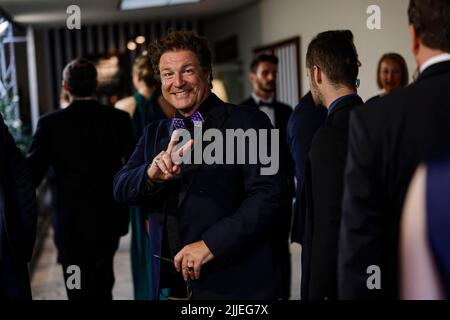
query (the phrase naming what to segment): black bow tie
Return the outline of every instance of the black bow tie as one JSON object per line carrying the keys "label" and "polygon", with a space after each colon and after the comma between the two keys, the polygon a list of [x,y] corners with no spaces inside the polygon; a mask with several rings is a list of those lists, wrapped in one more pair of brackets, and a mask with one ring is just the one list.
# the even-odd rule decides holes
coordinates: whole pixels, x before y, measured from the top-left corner
{"label": "black bow tie", "polygon": [[274,103],[272,102],[265,102],[261,100],[260,100],[258,104],[258,107],[266,106],[267,107],[274,107]]}

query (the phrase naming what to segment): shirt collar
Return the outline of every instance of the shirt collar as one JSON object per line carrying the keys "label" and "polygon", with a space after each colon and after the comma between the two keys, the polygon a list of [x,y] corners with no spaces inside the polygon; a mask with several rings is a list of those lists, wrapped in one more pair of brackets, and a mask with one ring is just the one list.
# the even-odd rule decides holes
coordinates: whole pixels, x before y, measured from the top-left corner
{"label": "shirt collar", "polygon": [[272,93],[271,97],[267,100],[264,100],[260,97],[254,92],[253,91],[251,95],[257,105],[261,103],[264,104],[264,103],[271,104],[274,102],[274,97]]}
{"label": "shirt collar", "polygon": [[357,93],[353,93],[351,94],[345,95],[338,98],[331,103],[328,109],[328,115],[330,115],[334,109],[335,109],[337,105],[343,101],[352,97],[358,96],[357,95]]}
{"label": "shirt collar", "polygon": [[448,53],[445,53],[434,56],[426,61],[424,62],[420,68],[420,73],[423,73],[426,69],[435,64],[440,63],[446,61],[450,61],[450,54]]}
{"label": "shirt collar", "polygon": [[72,101],[82,101],[91,100],[95,100],[97,99],[93,96],[82,97],[72,96]]}
{"label": "shirt collar", "polygon": [[[207,97],[196,110],[197,111],[201,114],[204,119],[208,113],[213,105],[215,104],[217,99],[219,99],[211,92],[210,92]],[[176,110],[175,113],[175,117],[180,118],[188,118],[190,117],[186,117],[181,114],[180,111]]]}

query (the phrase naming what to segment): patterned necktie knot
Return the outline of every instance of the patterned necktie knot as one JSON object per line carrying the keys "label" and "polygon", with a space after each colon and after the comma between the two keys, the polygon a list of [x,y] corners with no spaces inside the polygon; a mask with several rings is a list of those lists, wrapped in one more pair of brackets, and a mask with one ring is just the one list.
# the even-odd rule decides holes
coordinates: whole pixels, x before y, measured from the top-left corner
{"label": "patterned necktie knot", "polygon": [[174,129],[188,129],[194,127],[201,127],[204,120],[200,112],[196,111],[194,114],[189,117],[185,118],[175,117],[172,121]]}

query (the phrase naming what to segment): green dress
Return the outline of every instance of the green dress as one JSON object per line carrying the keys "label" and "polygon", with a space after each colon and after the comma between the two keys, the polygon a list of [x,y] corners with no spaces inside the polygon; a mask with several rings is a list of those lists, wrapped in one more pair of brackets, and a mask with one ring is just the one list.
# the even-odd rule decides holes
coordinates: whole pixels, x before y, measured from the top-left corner
{"label": "green dress", "polygon": [[[151,300],[151,273],[152,269],[151,262],[152,248],[149,237],[146,231],[145,222],[147,215],[140,206],[131,206],[129,209],[130,214],[131,232],[131,263],[134,291],[134,296],[135,300]],[[149,99],[145,99],[141,94],[137,93],[133,95],[137,105],[133,116],[131,120],[136,143],[142,135],[145,128],[149,123],[167,118],[157,101],[161,92],[155,91]]]}

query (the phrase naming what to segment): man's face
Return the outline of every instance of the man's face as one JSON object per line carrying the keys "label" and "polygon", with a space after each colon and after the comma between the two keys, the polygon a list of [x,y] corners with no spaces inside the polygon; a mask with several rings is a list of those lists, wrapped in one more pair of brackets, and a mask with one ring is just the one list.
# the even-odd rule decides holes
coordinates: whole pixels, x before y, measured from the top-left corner
{"label": "man's face", "polygon": [[277,69],[277,65],[270,62],[262,62],[258,65],[255,73],[251,72],[250,75],[250,79],[252,83],[254,91],[257,92],[273,93],[276,87]]}
{"label": "man's face", "polygon": [[195,53],[188,50],[174,51],[165,52],[160,58],[159,65],[162,87],[162,92],[165,99],[178,110],[187,116],[193,114],[203,101],[207,98],[210,91],[209,86],[209,71],[205,71],[202,67]]}
{"label": "man's face", "polygon": [[321,91],[320,93],[319,87],[315,80],[314,75],[314,70],[316,69],[312,68],[314,69],[308,69],[307,75],[308,75],[310,85],[310,89],[314,102],[314,103],[316,106],[323,105],[322,96]]}

